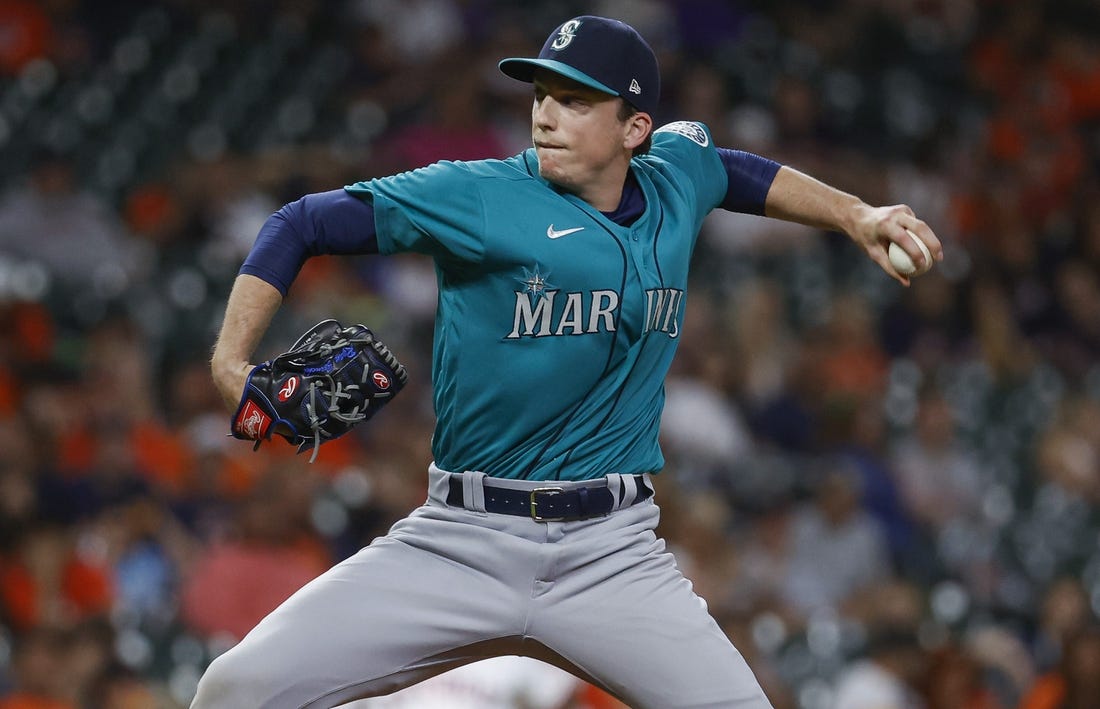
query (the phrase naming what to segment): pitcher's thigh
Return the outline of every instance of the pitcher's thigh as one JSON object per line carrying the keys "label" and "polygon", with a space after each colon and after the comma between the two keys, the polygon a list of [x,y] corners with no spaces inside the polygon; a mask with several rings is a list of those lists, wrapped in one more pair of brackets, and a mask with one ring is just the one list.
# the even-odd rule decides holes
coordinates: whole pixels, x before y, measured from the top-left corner
{"label": "pitcher's thigh", "polygon": [[499,609],[514,603],[513,599],[500,597],[500,588],[440,556],[389,538],[379,540],[305,586],[263,620],[237,645],[212,663],[201,680],[191,709],[211,709],[329,707],[360,697],[384,695],[449,668],[430,659],[508,632]]}
{"label": "pitcher's thigh", "polygon": [[769,702],[746,661],[709,614],[703,601],[697,596],[675,566],[670,555],[663,554],[634,569],[624,571],[588,588],[563,586],[543,600],[536,633],[538,638],[636,709],[772,709]]}

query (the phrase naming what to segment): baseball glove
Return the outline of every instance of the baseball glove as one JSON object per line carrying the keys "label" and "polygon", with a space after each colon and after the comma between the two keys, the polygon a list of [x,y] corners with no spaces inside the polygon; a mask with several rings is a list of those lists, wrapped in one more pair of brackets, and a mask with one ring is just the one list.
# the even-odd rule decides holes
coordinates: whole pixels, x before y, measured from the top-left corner
{"label": "baseball glove", "polygon": [[255,367],[248,376],[240,405],[231,420],[231,435],[239,439],[257,441],[254,449],[277,433],[298,448],[298,452],[314,450],[309,462],[315,461],[319,445],[343,435],[356,425],[371,418],[403,388],[407,380],[406,370],[389,349],[364,325],[343,326],[334,319],[325,319],[305,332],[288,351]]}

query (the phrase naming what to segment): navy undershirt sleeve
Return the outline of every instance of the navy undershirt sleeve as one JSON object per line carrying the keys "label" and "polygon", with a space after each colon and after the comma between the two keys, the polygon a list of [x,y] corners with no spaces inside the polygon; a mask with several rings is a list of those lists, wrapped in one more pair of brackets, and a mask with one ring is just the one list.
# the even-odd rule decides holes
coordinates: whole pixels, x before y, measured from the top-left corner
{"label": "navy undershirt sleeve", "polygon": [[379,253],[373,207],[370,203],[349,194],[343,188],[326,192],[310,194],[284,206],[269,217],[261,229],[239,273],[256,276],[275,287],[285,296],[307,258],[323,254],[364,254]]}
{"label": "navy undershirt sleeve", "polygon": [[720,206],[726,210],[750,214],[763,215],[767,193],[781,165],[774,161],[745,151],[722,148],[717,148],[717,152],[726,171],[728,179],[727,193]]}

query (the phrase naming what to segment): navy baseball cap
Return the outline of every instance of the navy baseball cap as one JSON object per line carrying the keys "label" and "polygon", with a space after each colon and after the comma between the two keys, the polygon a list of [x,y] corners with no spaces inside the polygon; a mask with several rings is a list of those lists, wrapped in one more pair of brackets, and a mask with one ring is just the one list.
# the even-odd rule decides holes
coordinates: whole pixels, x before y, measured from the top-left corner
{"label": "navy baseball cap", "polygon": [[636,30],[621,21],[586,15],[567,20],[550,34],[537,58],[506,58],[497,64],[503,73],[521,81],[532,82],[535,69],[541,67],[603,92],[623,98],[641,111],[654,115],[659,101],[660,81],[657,59],[652,49]]}

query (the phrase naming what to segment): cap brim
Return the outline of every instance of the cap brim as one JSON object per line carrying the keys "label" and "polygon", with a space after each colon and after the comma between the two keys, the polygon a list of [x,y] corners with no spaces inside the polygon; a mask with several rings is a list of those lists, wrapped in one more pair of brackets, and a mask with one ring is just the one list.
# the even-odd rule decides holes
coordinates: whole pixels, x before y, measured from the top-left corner
{"label": "cap brim", "polygon": [[529,83],[533,81],[534,72],[536,68],[542,68],[566,77],[586,86],[614,96],[620,96],[618,92],[584,73],[562,62],[548,59],[514,58],[508,58],[498,62],[498,68],[506,75],[512,78]]}

